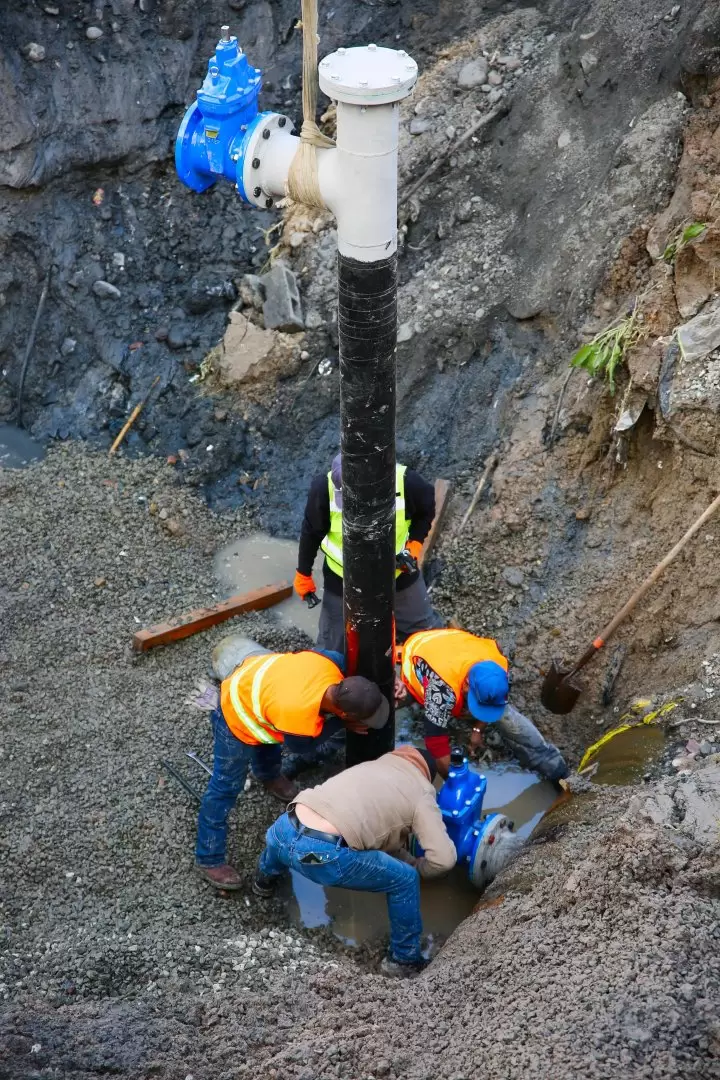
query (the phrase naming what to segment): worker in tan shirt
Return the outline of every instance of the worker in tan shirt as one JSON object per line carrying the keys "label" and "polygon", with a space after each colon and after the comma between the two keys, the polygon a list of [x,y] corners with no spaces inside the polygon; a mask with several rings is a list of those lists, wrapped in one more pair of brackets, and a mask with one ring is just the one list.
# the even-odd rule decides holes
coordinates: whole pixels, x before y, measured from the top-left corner
{"label": "worker in tan shirt", "polygon": [[[381,968],[388,975],[413,975],[426,966],[420,951],[421,926],[419,879],[445,875],[456,863],[456,850],[445,829],[432,782],[435,776],[435,762],[428,750],[402,746],[376,760],[352,767],[318,786],[301,792],[287,810],[268,830],[253,888],[257,895],[270,897],[280,876],[289,868],[320,885],[386,893],[390,926],[390,946]],[[410,855],[406,846],[410,832],[415,834],[425,854],[417,859]]]}

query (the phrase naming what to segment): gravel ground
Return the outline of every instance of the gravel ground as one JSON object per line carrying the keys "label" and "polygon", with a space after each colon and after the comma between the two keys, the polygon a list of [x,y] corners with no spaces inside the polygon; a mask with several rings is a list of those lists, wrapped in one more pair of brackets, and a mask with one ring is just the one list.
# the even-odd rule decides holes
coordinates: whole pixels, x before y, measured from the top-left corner
{"label": "gravel ground", "polygon": [[[671,798],[683,779],[661,782],[651,806],[676,806],[666,821],[627,789],[597,790],[570,803],[487,896],[491,901],[461,927],[426,974],[411,984],[389,983],[375,972],[376,953],[341,950],[326,932],[289,932],[281,903],[263,905],[252,897],[218,900],[191,872],[195,808],[157,767],[163,755],[180,763],[185,749],[210,750],[206,722],[182,702],[224,628],[138,659],[128,647],[134,628],[207,601],[213,594],[211,550],[251,524],[247,519],[214,516],[158,462],[126,462],[65,446],[25,472],[0,473],[5,558],[0,579],[4,612],[0,656],[6,690],[2,704],[2,950],[0,954],[0,1077],[91,1077],[110,1072],[126,1076],[359,1080],[372,1077],[696,1077],[718,1077],[718,851],[714,840],[697,836]],[[249,871],[276,806],[253,788],[238,805],[232,842],[241,868]],[[242,623],[270,645],[299,645],[301,637],[276,630],[266,615]]]}

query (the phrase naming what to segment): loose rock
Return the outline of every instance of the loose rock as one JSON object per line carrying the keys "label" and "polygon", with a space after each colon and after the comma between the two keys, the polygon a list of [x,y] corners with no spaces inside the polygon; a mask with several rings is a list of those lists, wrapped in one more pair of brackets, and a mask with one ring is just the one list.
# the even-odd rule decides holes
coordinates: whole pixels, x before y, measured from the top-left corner
{"label": "loose rock", "polygon": [[88,40],[93,41],[98,40],[104,36],[101,28],[94,26],[89,26],[86,31],[86,36]]}
{"label": "loose rock", "polygon": [[23,53],[29,61],[36,62],[42,62],[46,56],[46,51],[44,46],[35,42],[29,42],[23,49]]}
{"label": "loose rock", "polygon": [[270,272],[263,279],[266,297],[263,307],[264,322],[267,329],[276,329],[286,333],[294,333],[304,329],[299,291],[295,275],[289,267],[281,261],[277,261]]}
{"label": "loose rock", "polygon": [[432,120],[424,118],[416,117],[410,121],[409,128],[410,134],[416,136],[420,135],[432,129],[434,127]]}
{"label": "loose rock", "polygon": [[121,293],[117,287],[110,283],[101,279],[94,282],[92,289],[96,296],[103,299],[120,299]]}
{"label": "loose rock", "polygon": [[458,78],[458,85],[463,89],[471,89],[479,86],[486,81],[488,72],[488,62],[483,58],[479,58],[464,65],[460,71]]}

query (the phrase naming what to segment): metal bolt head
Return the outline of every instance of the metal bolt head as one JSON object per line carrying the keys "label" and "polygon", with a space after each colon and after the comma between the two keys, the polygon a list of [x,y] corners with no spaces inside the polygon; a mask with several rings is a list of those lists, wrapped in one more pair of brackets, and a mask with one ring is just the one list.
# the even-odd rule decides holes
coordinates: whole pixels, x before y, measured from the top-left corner
{"label": "metal bolt head", "polygon": [[260,159],[256,157],[256,158],[252,159],[252,168],[257,170],[260,166]]}
{"label": "metal bolt head", "polygon": [[457,816],[459,812],[458,810],[453,810],[452,813],[453,816]]}
{"label": "metal bolt head", "polygon": [[230,41],[230,32],[229,34],[230,29],[229,25],[223,25],[221,28],[221,41],[226,42]]}
{"label": "metal bolt head", "polygon": [[359,80],[359,85],[364,87],[368,86],[368,80]]}
{"label": "metal bolt head", "polygon": [[402,80],[400,75],[395,75],[393,76],[392,77],[392,81],[396,83],[400,83]]}
{"label": "metal bolt head", "polygon": [[466,799],[464,804],[468,806],[472,804],[472,800],[470,799]]}
{"label": "metal bolt head", "polygon": [[346,48],[344,47],[339,47],[337,51],[338,55],[343,55],[343,57],[346,53]]}
{"label": "metal bolt head", "polygon": [[330,77],[334,81],[339,81],[340,76],[336,73],[332,73]]}
{"label": "metal bolt head", "polygon": [[375,44],[368,44],[367,48],[368,48],[369,51],[373,51],[373,52],[377,50],[377,45]]}
{"label": "metal bolt head", "polygon": [[265,207],[268,209],[272,207],[273,205],[273,198],[269,197],[265,199]]}
{"label": "metal bolt head", "polygon": [[450,771],[448,774],[448,778],[455,778],[456,774],[454,771]]}
{"label": "metal bolt head", "polygon": [[404,50],[398,50],[397,53],[399,56],[403,57],[407,55],[406,51]]}
{"label": "metal bolt head", "polygon": [[265,140],[269,139],[271,134],[270,130],[267,128],[265,128],[262,133],[262,138]]}
{"label": "metal bolt head", "polygon": [[479,830],[475,829],[473,831],[473,835],[474,837],[478,837],[479,835]]}
{"label": "metal bolt head", "polygon": [[285,127],[287,122],[287,118],[281,116],[278,120],[278,126],[279,128],[283,128]]}
{"label": "metal bolt head", "polygon": [[256,198],[260,197],[261,193],[262,193],[262,189],[258,186],[253,189],[253,194]]}

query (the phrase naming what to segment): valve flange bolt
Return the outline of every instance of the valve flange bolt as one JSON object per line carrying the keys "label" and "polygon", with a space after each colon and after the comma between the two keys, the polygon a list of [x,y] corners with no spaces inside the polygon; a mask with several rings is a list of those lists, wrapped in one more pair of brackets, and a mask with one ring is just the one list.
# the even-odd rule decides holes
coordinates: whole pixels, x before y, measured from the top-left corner
{"label": "valve flange bolt", "polygon": [[252,161],[252,168],[257,170],[260,166],[260,159],[255,157]]}
{"label": "valve flange bolt", "polygon": [[262,189],[258,186],[253,189],[253,193],[254,197],[259,198],[262,192]]}
{"label": "valve flange bolt", "polygon": [[287,122],[287,118],[281,116],[278,120],[278,127],[281,128],[285,127]]}
{"label": "valve flange bolt", "polygon": [[267,197],[265,201],[265,207],[269,209],[273,206],[273,200],[271,197]]}
{"label": "valve flange bolt", "polygon": [[271,133],[269,129],[267,128],[265,129],[264,129],[262,134],[262,138],[266,140],[270,138]]}

